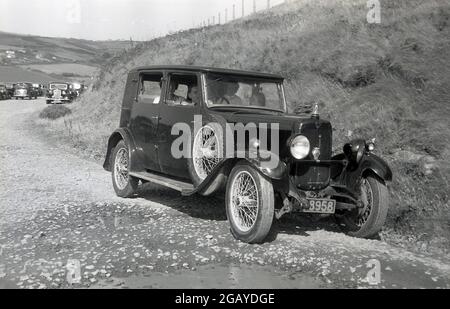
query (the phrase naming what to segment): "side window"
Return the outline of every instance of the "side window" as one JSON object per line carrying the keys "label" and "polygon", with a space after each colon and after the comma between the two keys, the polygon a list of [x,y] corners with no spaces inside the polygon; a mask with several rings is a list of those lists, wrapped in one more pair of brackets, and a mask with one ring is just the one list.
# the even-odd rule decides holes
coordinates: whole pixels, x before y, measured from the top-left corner
{"label": "side window", "polygon": [[193,74],[170,73],[169,76],[169,86],[167,90],[166,99],[166,104],[171,105],[189,105],[193,106],[199,103],[201,98],[199,85],[197,75]]}
{"label": "side window", "polygon": [[162,80],[163,74],[142,74],[139,82],[138,97],[138,102],[142,103],[151,104],[159,104],[160,102],[162,90]]}

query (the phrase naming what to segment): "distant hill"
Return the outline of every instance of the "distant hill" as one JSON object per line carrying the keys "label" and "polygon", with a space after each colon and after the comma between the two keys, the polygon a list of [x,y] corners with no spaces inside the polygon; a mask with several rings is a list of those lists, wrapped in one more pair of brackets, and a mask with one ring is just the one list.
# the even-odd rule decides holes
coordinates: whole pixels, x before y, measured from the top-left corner
{"label": "distant hill", "polygon": [[[12,65],[35,64],[66,63],[77,63],[95,66],[100,66],[112,56],[117,53],[132,47],[132,43],[128,41],[96,41],[66,38],[53,38],[0,32],[0,64]],[[15,53],[13,57],[7,57],[7,51]]]}
{"label": "distant hill", "polygon": [[19,67],[9,66],[0,66],[0,82],[5,83],[11,82],[12,83],[22,81],[26,82],[39,83],[46,83],[52,81],[61,79],[60,77],[52,76],[44,73],[31,71]]}
{"label": "distant hill", "polygon": [[66,38],[53,38],[0,32],[0,67],[0,82],[12,82],[23,81],[46,82],[50,80],[69,80],[89,82],[93,76],[97,73],[98,69],[104,65],[113,57],[121,54],[132,47],[134,43],[127,41],[95,41]]}

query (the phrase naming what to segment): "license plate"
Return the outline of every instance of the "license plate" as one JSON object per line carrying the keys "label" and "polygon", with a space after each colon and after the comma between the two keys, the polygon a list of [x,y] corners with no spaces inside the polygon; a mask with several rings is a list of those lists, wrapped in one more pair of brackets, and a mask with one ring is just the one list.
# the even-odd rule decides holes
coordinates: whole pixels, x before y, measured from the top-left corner
{"label": "license plate", "polygon": [[329,214],[335,214],[336,202],[335,200],[327,199],[308,199],[309,207],[310,208],[303,209],[302,212],[308,213]]}

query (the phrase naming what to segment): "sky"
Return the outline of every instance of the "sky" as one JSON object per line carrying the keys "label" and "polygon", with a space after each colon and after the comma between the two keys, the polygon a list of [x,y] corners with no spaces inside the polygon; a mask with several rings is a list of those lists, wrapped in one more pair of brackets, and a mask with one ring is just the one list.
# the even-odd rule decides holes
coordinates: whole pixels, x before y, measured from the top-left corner
{"label": "sky", "polygon": [[[221,23],[225,21],[225,10],[228,9],[228,20],[231,20],[233,4],[235,5],[237,18],[242,16],[242,0],[0,0],[0,31],[44,36],[80,38],[94,40],[123,39],[146,40],[172,32],[198,26],[214,16],[217,24],[219,12],[221,13]],[[253,0],[245,0],[245,15],[253,11]],[[267,8],[267,0],[256,0],[257,11]],[[270,0],[271,6],[278,4],[285,0]]]}

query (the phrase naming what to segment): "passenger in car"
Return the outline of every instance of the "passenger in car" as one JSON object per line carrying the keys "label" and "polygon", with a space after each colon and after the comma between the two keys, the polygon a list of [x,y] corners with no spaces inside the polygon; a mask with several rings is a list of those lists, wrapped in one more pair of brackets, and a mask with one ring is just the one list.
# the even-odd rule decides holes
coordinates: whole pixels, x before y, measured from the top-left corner
{"label": "passenger in car", "polygon": [[253,106],[265,107],[266,105],[266,98],[264,94],[263,92],[262,94],[262,89],[260,85],[255,84],[252,89],[252,95],[250,99],[250,105]]}
{"label": "passenger in car", "polygon": [[186,98],[176,95],[175,93],[177,90],[179,86],[179,83],[175,81],[171,81],[170,85],[169,86],[169,91],[167,100],[170,101],[172,102],[170,103],[181,104],[184,100],[185,102]]}
{"label": "passenger in car", "polygon": [[227,83],[227,87],[226,94],[223,96],[226,98],[229,103],[227,104],[236,105],[243,105],[243,101],[242,100],[237,94],[237,93],[239,89],[240,88],[239,83],[235,82],[229,82],[231,83]]}
{"label": "passenger in car", "polygon": [[200,103],[200,92],[198,86],[192,86],[189,90],[187,97],[187,100],[182,103],[182,105],[196,104]]}

